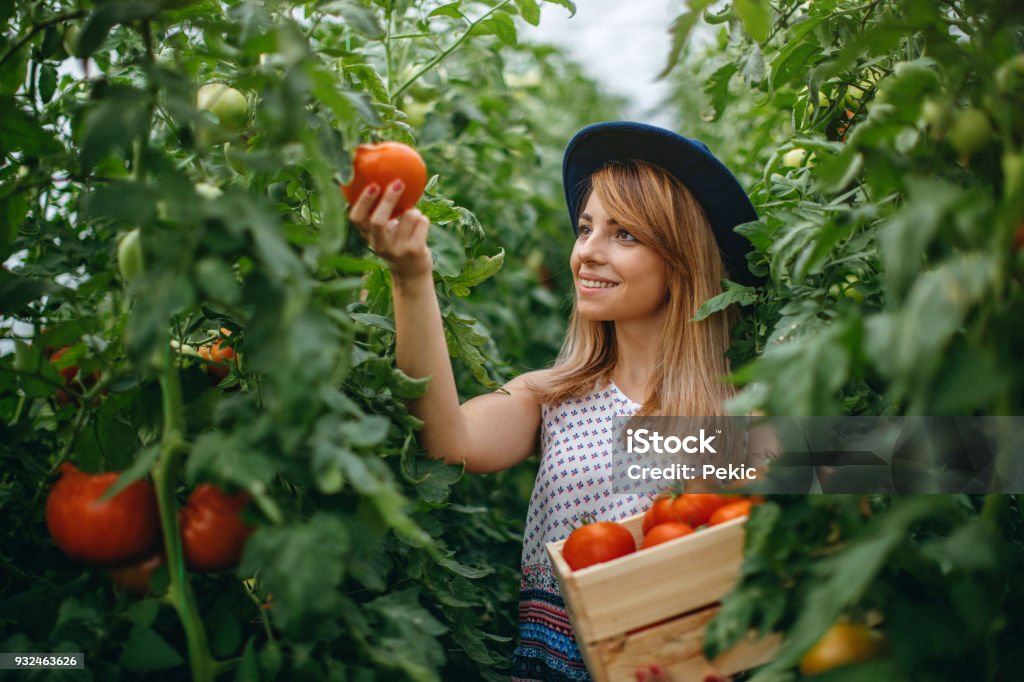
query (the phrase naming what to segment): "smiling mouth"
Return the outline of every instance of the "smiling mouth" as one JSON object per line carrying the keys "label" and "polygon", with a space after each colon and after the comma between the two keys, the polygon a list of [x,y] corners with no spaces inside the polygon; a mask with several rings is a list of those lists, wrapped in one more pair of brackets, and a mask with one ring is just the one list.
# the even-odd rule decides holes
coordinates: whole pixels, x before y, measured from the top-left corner
{"label": "smiling mouth", "polygon": [[581,286],[588,288],[611,288],[619,285],[617,283],[605,282],[601,281],[597,281],[580,278],[580,282]]}

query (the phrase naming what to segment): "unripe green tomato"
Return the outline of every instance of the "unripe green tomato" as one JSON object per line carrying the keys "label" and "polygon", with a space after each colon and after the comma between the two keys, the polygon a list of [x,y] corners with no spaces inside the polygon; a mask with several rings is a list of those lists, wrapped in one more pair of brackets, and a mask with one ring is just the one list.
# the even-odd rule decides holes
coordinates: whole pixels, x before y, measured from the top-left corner
{"label": "unripe green tomato", "polygon": [[118,244],[117,250],[118,268],[125,281],[130,282],[144,271],[144,260],[140,238],[140,230],[136,228],[122,236]]}
{"label": "unripe green tomato", "polygon": [[843,294],[845,297],[859,303],[863,302],[864,298],[862,293],[855,288],[855,284],[861,280],[856,274],[850,273],[845,276],[845,282]]}
{"label": "unripe green tomato", "polygon": [[245,162],[245,153],[243,149],[244,145],[237,142],[233,145],[231,141],[224,143],[223,151],[226,163],[235,172],[241,175],[248,172],[248,167]]}
{"label": "unripe green tomato", "polygon": [[[806,96],[807,100],[805,111],[808,117],[812,116],[815,112],[816,107],[812,101],[809,92],[807,88],[804,88],[803,92]],[[819,90],[817,94],[817,109],[826,109],[830,106],[830,102],[827,96]]]}
{"label": "unripe green tomato", "polygon": [[961,110],[954,120],[948,135],[949,141],[962,157],[967,158],[980,149],[988,140],[992,133],[992,128],[987,115],[982,111],[974,107]]}
{"label": "unripe green tomato", "polygon": [[79,56],[78,51],[78,44],[80,33],[79,27],[75,25],[68,25],[64,32],[62,40],[62,44],[65,51],[69,56]]}
{"label": "unripe green tomato", "polygon": [[870,70],[866,77],[855,84],[848,86],[844,98],[844,103],[846,108],[856,110],[865,98],[868,92],[874,88],[879,78],[878,74]]}
{"label": "unripe green tomato", "polygon": [[947,102],[931,99],[926,99],[922,106],[921,119],[926,126],[933,139],[940,139],[945,136],[949,126],[952,112],[951,108]]}
{"label": "unripe green tomato", "polygon": [[782,160],[783,166],[787,167],[796,168],[802,167],[808,160],[809,155],[806,149],[797,147],[784,154]]}
{"label": "unripe green tomato", "polygon": [[996,83],[1000,90],[1008,93],[1012,92],[1020,86],[1024,81],[1024,54],[1017,54],[1002,64],[997,70],[995,76]]}
{"label": "unripe green tomato", "polygon": [[201,182],[194,185],[194,188],[197,194],[201,197],[208,200],[213,200],[218,198],[223,195],[223,191],[219,188],[208,183]]}
{"label": "unripe green tomato", "polygon": [[237,90],[221,83],[209,83],[202,86],[197,93],[197,105],[200,110],[210,111],[216,116],[220,125],[227,130],[240,131],[245,127],[248,117],[248,103],[244,95]]}

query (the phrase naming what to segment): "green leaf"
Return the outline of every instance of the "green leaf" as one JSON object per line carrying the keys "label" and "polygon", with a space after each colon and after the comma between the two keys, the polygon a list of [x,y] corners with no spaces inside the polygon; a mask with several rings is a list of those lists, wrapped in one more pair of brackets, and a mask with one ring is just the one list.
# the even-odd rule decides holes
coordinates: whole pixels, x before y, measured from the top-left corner
{"label": "green leaf", "polygon": [[80,162],[84,173],[94,168],[110,152],[116,149],[128,150],[135,140],[146,134],[147,128],[149,95],[144,91],[124,85],[114,85],[109,88],[102,99],[85,115],[81,131],[81,149]]}
{"label": "green leaf", "polygon": [[484,365],[485,359],[480,349],[487,343],[488,337],[475,330],[475,320],[459,317],[456,313],[452,312],[445,316],[445,335],[449,353],[453,357],[462,359],[469,367],[475,378],[482,384],[490,388],[496,388],[500,385],[490,378]]}
{"label": "green leaf", "polygon": [[505,44],[509,46],[515,46],[517,43],[517,33],[515,25],[512,19],[507,13],[499,11],[494,13],[493,15],[477,24],[475,31],[480,34],[491,34],[495,35]]}
{"label": "green leaf", "polygon": [[391,670],[400,670],[411,679],[417,682],[440,682],[436,669],[445,661],[444,652],[435,638],[447,632],[447,628],[439,622],[419,602],[419,590],[409,589],[377,598],[365,605],[365,611],[373,622],[373,640],[370,644],[369,654],[381,667]]}
{"label": "green leaf", "polygon": [[139,673],[146,673],[164,670],[184,665],[185,661],[179,653],[174,649],[157,633],[151,629],[135,626],[130,632],[119,661],[120,665],[132,672]]}
{"label": "green leaf", "polygon": [[345,72],[351,75],[370,93],[374,100],[385,103],[390,102],[391,97],[386,83],[375,67],[370,64],[363,62],[356,63],[345,63],[344,68]]}
{"label": "green leaf", "polygon": [[14,97],[0,94],[0,154],[8,154],[17,150],[22,156],[43,156],[57,154],[64,150],[62,145],[34,119],[19,107]]}
{"label": "green leaf", "polygon": [[767,40],[771,23],[771,8],[767,0],[734,0],[733,4],[735,13],[741,18],[745,32],[759,43],[763,43]]}
{"label": "green leaf", "polygon": [[438,558],[437,563],[448,570],[456,574],[469,579],[480,579],[494,573],[493,567],[486,567],[476,568],[464,565],[452,558],[450,553],[449,555]]}
{"label": "green leaf", "polygon": [[329,0],[325,2],[318,2],[316,8],[328,16],[337,16],[344,20],[345,24],[364,36],[372,40],[381,40],[385,37],[386,32],[375,11],[351,0]]}
{"label": "green leaf", "polygon": [[468,261],[458,277],[448,280],[454,294],[458,296],[467,296],[472,288],[493,276],[503,267],[505,251],[501,250],[494,257],[481,256]]}
{"label": "green leaf", "polygon": [[570,18],[575,15],[576,11],[576,7],[575,3],[571,0],[543,0],[543,2],[556,5],[561,6],[569,10],[570,14]]}
{"label": "green leaf", "polygon": [[754,303],[757,299],[757,293],[754,288],[743,286],[726,279],[725,285],[726,291],[704,302],[691,320],[695,322],[703,320],[715,313],[725,309],[735,303],[744,306]]}
{"label": "green leaf", "polygon": [[160,3],[153,0],[126,0],[118,2],[107,2],[98,4],[90,15],[86,18],[79,36],[76,51],[76,56],[86,59],[94,54],[99,48],[115,25],[128,23],[140,19],[149,19],[155,16],[161,9]]}
{"label": "green leaf", "polygon": [[539,4],[536,0],[515,0],[520,14],[526,22],[533,26],[538,26],[541,18],[541,12]]}
{"label": "green leaf", "polygon": [[438,7],[429,13],[427,17],[443,16],[458,19],[463,19],[466,17],[461,10],[462,0],[458,0]]}
{"label": "green leaf", "polygon": [[689,36],[704,10],[713,4],[714,0],[692,0],[688,4],[688,11],[680,15],[674,20],[671,30],[672,40],[666,64],[656,79],[661,79],[668,75],[675,67],[688,41]]}

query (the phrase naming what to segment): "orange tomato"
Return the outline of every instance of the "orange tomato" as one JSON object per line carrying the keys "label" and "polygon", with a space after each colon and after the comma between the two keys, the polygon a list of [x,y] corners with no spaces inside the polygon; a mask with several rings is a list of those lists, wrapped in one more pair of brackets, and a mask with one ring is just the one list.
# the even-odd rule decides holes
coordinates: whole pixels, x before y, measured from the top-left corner
{"label": "orange tomato", "polygon": [[884,636],[864,626],[845,623],[835,623],[825,634],[802,658],[800,666],[801,673],[807,676],[816,675],[836,668],[877,658],[887,650],[887,643]]}
{"label": "orange tomato", "polygon": [[376,144],[365,144],[357,146],[353,162],[353,177],[350,183],[341,187],[348,204],[353,204],[370,184],[376,184],[382,195],[394,181],[399,180],[404,184],[404,190],[390,217],[395,218],[414,206],[422,195],[427,181],[427,168],[422,158],[416,150],[409,146],[398,142],[389,141]]}
{"label": "orange tomato", "polygon": [[592,522],[575,529],[563,546],[563,557],[572,570],[578,570],[594,564],[608,561],[636,551],[636,543],[631,533],[623,526],[614,522]]}
{"label": "orange tomato", "polygon": [[683,537],[694,532],[692,527],[685,523],[673,521],[656,525],[645,535],[641,544],[641,549],[645,549],[679,537]]}
{"label": "orange tomato", "polygon": [[754,499],[747,498],[728,503],[716,510],[711,516],[708,523],[711,526],[718,525],[734,519],[748,516],[751,507],[759,502]]}
{"label": "orange tomato", "polygon": [[704,525],[708,522],[715,511],[729,502],[729,498],[719,494],[703,493],[688,493],[675,498],[672,507],[672,514],[675,520],[688,524],[695,528]]}
{"label": "orange tomato", "polygon": [[672,509],[674,497],[670,495],[663,495],[656,498],[650,508],[645,512],[642,529],[645,536],[654,526],[664,523],[676,520],[672,513]]}

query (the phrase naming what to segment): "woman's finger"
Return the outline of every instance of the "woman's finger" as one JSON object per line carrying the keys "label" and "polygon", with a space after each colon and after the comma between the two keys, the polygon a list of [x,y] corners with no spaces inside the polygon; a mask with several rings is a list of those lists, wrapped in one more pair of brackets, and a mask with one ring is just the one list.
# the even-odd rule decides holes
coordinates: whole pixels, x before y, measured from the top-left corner
{"label": "woman's finger", "polygon": [[383,195],[370,217],[371,224],[379,224],[383,225],[389,221],[393,210],[402,194],[404,190],[404,184],[400,180],[396,180],[389,185],[384,191]]}
{"label": "woman's finger", "polygon": [[375,182],[367,186],[350,208],[349,215],[350,220],[359,228],[361,232],[365,232],[365,223],[376,200],[380,193],[380,188]]}

